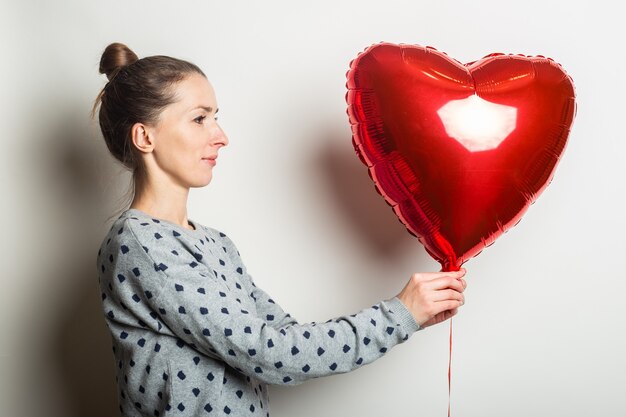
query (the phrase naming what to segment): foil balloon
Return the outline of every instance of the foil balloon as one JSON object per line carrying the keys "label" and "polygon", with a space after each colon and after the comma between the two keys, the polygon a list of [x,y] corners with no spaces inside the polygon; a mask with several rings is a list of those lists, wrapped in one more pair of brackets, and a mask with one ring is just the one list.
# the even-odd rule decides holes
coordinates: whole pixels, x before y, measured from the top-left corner
{"label": "foil balloon", "polygon": [[442,265],[442,271],[455,271],[517,223],[551,181],[566,144],[576,111],[575,92],[572,80],[554,60],[543,57],[493,53],[479,60],[464,64],[431,47],[384,43],[369,46],[352,61],[347,76],[347,111],[352,129],[352,142],[359,158],[366,166],[376,188],[411,234],[418,238],[430,255]]}

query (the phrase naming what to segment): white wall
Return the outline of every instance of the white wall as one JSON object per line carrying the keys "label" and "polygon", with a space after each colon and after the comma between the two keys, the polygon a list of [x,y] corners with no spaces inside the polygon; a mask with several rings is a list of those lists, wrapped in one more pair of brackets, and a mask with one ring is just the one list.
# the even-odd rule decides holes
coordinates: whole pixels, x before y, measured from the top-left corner
{"label": "white wall", "polygon": [[[140,56],[163,54],[191,60],[204,69],[217,91],[221,123],[230,138],[208,188],[191,190],[189,217],[232,236],[256,281],[301,322],[320,321],[355,311],[399,292],[412,272],[439,269],[376,193],[352,146],[344,96],[348,62],[367,46],[382,41],[431,45],[465,63],[493,52],[551,56],[572,75],[577,89],[578,113],[568,145],[552,183],[517,226],[467,264],[467,302],[453,323],[452,416],[626,416],[626,268],[624,264],[626,149],[624,133],[625,59],[621,46],[626,33],[616,2],[531,1],[506,3],[499,1],[265,1],[261,2],[191,1],[21,1],[4,2],[0,13],[2,169],[2,286],[0,293],[0,416],[99,417],[116,415],[111,344],[100,311],[95,260],[98,245],[110,224],[104,222],[126,189],[129,178],[109,156],[96,123],[87,118],[93,100],[106,79],[97,72],[100,55],[108,42],[124,41]],[[270,387],[272,416],[444,416],[447,409],[448,322],[418,333],[383,358],[352,373],[313,380],[297,387]]]}

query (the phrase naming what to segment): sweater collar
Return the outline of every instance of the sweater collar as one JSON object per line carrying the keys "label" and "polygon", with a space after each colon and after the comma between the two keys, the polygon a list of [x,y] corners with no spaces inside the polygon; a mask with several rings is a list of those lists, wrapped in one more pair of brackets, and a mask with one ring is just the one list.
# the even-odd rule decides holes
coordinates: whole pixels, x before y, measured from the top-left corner
{"label": "sweater collar", "polygon": [[189,236],[193,237],[200,238],[205,236],[206,232],[201,225],[194,220],[188,218],[188,223],[193,226],[195,230],[188,229],[177,224],[164,219],[157,218],[138,209],[130,208],[121,214],[121,216],[141,218],[143,219],[150,220],[155,223],[159,223],[167,225],[168,227],[177,232]]}

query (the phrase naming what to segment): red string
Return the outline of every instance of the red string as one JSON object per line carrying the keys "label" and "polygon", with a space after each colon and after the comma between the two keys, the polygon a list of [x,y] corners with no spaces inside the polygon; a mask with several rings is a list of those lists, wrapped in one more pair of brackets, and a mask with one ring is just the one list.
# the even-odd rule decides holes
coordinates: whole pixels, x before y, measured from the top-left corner
{"label": "red string", "polygon": [[450,320],[449,345],[449,355],[448,376],[448,389],[449,393],[448,404],[448,417],[450,417],[450,409],[451,387],[451,368],[452,346],[452,317]]}

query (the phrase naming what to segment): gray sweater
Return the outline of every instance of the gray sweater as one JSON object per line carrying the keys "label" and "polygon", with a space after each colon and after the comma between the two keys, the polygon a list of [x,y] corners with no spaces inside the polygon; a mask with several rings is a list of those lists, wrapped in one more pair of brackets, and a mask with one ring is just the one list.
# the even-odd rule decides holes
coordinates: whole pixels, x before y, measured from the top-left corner
{"label": "gray sweater", "polygon": [[392,347],[405,341],[420,328],[410,312],[397,297],[382,301],[355,314],[342,316],[320,323],[298,323],[253,282],[234,243],[226,234],[188,219],[194,231],[163,219],[157,219],[137,209],[128,209],[116,219],[98,251],[97,262],[104,318],[112,336],[120,410],[123,416],[270,416],[267,384],[297,385],[309,379],[352,371],[381,357]]}

